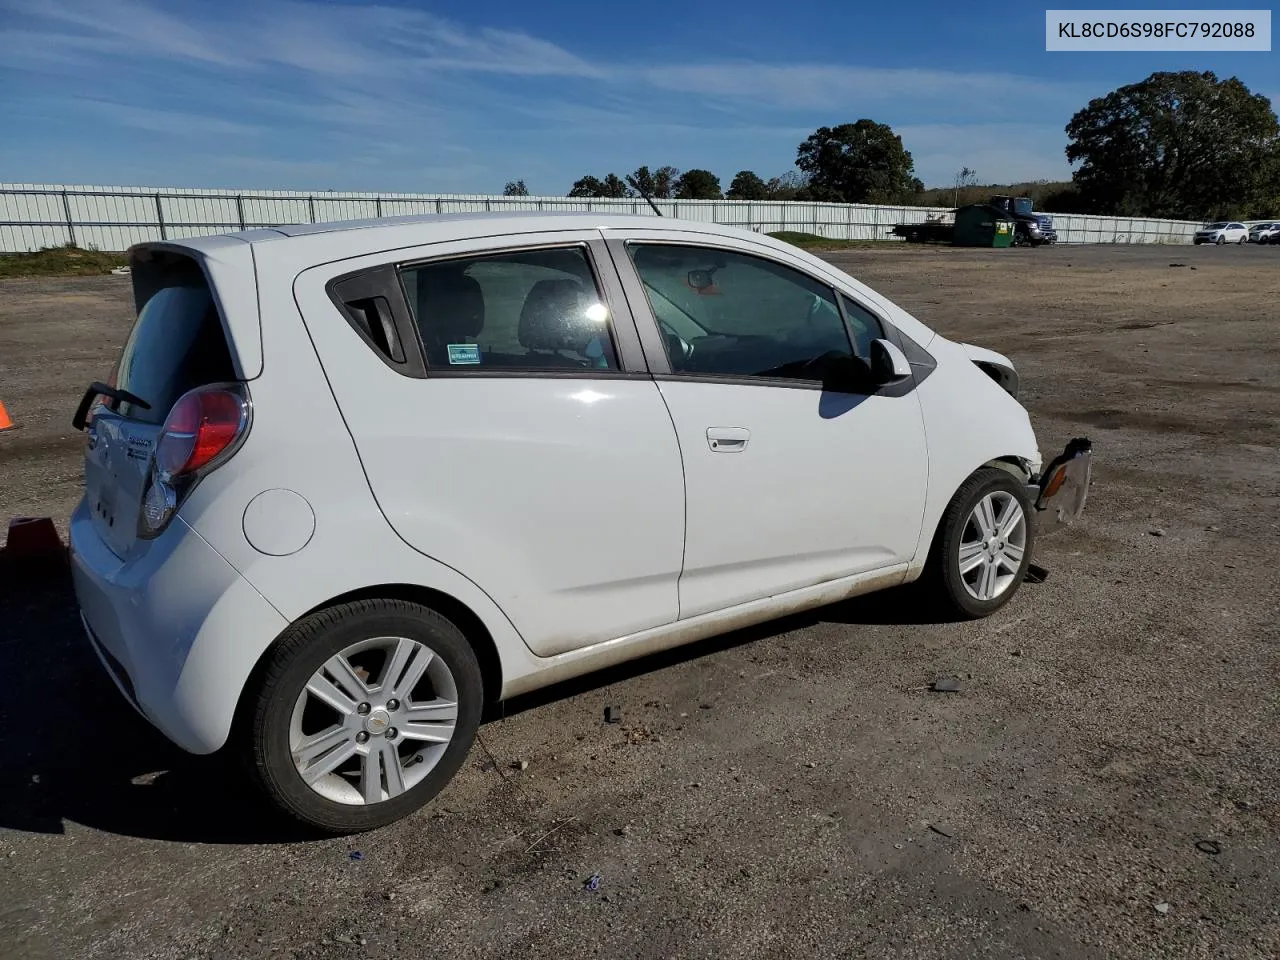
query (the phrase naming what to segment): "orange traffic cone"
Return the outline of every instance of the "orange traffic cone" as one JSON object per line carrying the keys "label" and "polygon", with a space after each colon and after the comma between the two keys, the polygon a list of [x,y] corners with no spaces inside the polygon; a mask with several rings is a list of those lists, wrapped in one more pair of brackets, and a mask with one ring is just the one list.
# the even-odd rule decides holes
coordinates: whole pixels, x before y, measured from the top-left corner
{"label": "orange traffic cone", "polygon": [[0,432],[16,428],[16,425],[8,415],[2,402],[0,402]]}

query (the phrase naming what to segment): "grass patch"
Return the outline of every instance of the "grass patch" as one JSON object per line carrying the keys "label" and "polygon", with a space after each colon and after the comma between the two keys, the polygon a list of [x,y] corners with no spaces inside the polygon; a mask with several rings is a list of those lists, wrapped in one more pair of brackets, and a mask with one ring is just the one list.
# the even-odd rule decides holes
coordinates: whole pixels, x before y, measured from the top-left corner
{"label": "grass patch", "polygon": [[87,250],[68,245],[61,247],[48,248],[32,253],[0,254],[0,278],[91,276],[109,274],[111,269],[128,264],[124,254],[106,253],[94,250]]}
{"label": "grass patch", "polygon": [[809,233],[794,231],[777,231],[767,235],[805,250],[827,250],[872,247],[882,245],[885,241],[869,240],[852,240],[832,239]]}

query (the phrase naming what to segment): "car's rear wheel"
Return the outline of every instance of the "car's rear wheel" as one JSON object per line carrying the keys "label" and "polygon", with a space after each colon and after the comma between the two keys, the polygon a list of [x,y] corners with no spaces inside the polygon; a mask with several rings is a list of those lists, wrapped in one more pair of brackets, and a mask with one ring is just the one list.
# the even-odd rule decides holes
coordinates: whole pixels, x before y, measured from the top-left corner
{"label": "car's rear wheel", "polygon": [[1031,523],[1031,504],[1024,485],[1005,470],[984,467],[962,484],[943,514],[920,585],[930,600],[947,612],[966,618],[980,618],[990,615],[1008,603],[1017,592],[1030,562],[1034,535]]}
{"label": "car's rear wheel", "polygon": [[253,777],[277,807],[310,827],[329,833],[349,833],[375,828],[398,820],[427,802],[449,782],[464,760],[479,726],[484,686],[475,653],[456,626],[427,607],[396,600],[368,600],[345,604],[316,613],[292,625],[269,653],[247,695],[242,746]]}

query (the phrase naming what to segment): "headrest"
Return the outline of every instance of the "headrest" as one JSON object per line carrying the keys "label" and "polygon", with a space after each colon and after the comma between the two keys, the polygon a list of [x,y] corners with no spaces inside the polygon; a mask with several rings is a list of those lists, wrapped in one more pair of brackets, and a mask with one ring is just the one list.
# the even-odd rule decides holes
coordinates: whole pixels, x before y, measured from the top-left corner
{"label": "headrest", "polygon": [[535,283],[526,297],[519,320],[518,334],[519,342],[527,349],[533,351],[553,351],[566,350],[582,352],[594,336],[600,332],[600,323],[587,317],[587,310],[594,301],[575,278],[541,280]]}
{"label": "headrest", "polygon": [[484,327],[485,305],[480,285],[475,279],[453,269],[433,267],[418,272],[418,319],[425,339],[440,343],[460,342],[477,336]]}

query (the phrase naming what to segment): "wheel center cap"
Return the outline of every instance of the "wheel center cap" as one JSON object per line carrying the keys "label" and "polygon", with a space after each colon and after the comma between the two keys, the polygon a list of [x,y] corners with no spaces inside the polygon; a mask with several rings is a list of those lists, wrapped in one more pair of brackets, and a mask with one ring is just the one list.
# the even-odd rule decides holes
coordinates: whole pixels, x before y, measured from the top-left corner
{"label": "wheel center cap", "polygon": [[364,725],[367,732],[372,735],[381,735],[386,731],[390,724],[390,720],[389,713],[383,708],[375,708],[365,718]]}

